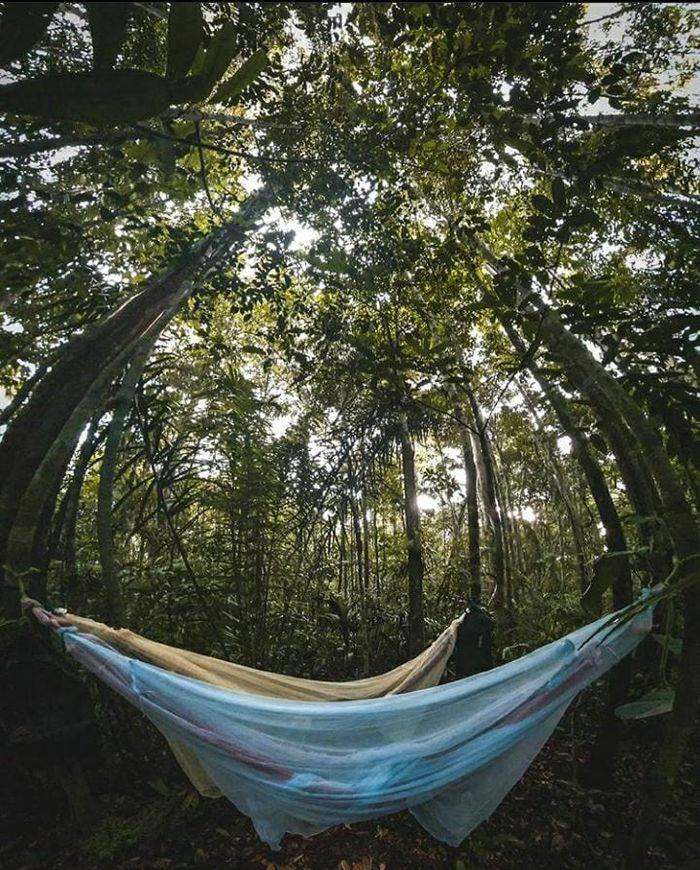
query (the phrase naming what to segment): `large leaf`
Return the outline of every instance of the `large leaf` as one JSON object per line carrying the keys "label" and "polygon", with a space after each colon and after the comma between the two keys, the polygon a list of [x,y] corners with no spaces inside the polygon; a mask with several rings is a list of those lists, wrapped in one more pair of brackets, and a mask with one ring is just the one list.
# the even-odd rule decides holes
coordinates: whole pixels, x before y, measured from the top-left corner
{"label": "large leaf", "polygon": [[160,114],[178,97],[164,78],[149,72],[137,70],[115,70],[101,73],[56,74],[0,86],[0,111],[49,119],[79,121],[100,124],[113,124],[134,122]]}
{"label": "large leaf", "polygon": [[126,37],[126,30],[131,4],[124,2],[94,2],[86,4],[89,24],[91,33],[93,52],[93,66],[95,71],[102,72],[112,69]]}
{"label": "large leaf", "polygon": [[655,633],[651,636],[663,647],[667,647],[672,654],[679,657],[682,653],[682,648],[683,642],[681,638],[679,638],[662,634]]}
{"label": "large leaf", "polygon": [[671,689],[662,689],[649,692],[637,701],[622,705],[615,709],[615,715],[624,720],[637,720],[667,713],[673,709],[674,693]]}
{"label": "large leaf", "polygon": [[211,84],[200,74],[195,75],[189,75],[183,79],[176,81],[170,83],[171,102],[176,103],[181,103],[188,102],[195,103],[206,99],[211,91]]}
{"label": "large leaf", "polygon": [[210,92],[217,82],[224,76],[236,53],[236,34],[234,24],[228,21],[213,36],[207,48],[202,66],[201,75],[208,84]]}
{"label": "large leaf", "polygon": [[239,69],[216,90],[212,100],[219,102],[236,97],[257,78],[266,67],[269,59],[266,50],[260,49],[241,65]]}
{"label": "large leaf", "polygon": [[203,21],[201,4],[197,2],[170,2],[168,25],[167,62],[166,73],[167,77],[173,79],[179,79],[185,76],[191,67],[203,38]]}
{"label": "large leaf", "polygon": [[59,4],[55,2],[6,2],[0,22],[0,65],[5,65],[21,57],[27,52],[39,41],[46,31],[51,18]]}

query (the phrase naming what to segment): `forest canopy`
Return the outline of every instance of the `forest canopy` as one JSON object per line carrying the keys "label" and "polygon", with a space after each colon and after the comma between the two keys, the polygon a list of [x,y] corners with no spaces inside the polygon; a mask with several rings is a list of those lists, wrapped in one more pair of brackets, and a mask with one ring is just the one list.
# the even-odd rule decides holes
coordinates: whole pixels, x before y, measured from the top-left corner
{"label": "forest canopy", "polygon": [[592,735],[596,786],[609,779],[625,728],[652,716],[654,751],[633,845],[640,859],[655,839],[658,817],[693,746],[700,693],[700,533],[698,529],[698,227],[699,33],[696,3],[19,3],[3,3],[0,19],[0,405],[0,644],[28,629],[21,595],[142,632],[151,638],[258,668],[320,679],[355,679],[388,670],[418,653],[471,603],[493,617],[495,662],[507,662],[664,583],[650,650],[611,672]]}

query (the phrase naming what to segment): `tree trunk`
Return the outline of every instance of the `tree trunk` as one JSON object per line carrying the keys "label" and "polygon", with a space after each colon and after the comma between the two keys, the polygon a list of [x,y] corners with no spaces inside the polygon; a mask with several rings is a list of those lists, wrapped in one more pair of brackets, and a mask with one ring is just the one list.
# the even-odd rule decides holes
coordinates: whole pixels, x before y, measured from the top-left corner
{"label": "tree trunk", "polygon": [[[591,454],[586,440],[569,408],[568,403],[561,391],[547,380],[545,376],[532,361],[527,365],[556,415],[562,430],[571,440],[572,451],[583,472],[596,505],[605,534],[605,548],[608,553],[623,553],[618,562],[619,568],[613,582],[613,606],[618,609],[632,602],[632,576],[627,549],[627,542],[620,518],[611,495],[602,470]],[[525,343],[507,319],[502,317],[501,323],[517,352],[524,357],[527,352]]]}
{"label": "tree trunk", "polygon": [[[644,804],[632,847],[632,858],[640,864],[656,833],[660,809],[668,798],[691,734],[700,697],[700,550],[700,532],[682,485],[674,471],[659,435],[642,410],[625,390],[593,356],[583,342],[568,331],[559,317],[528,286],[518,286],[518,310],[536,326],[541,339],[555,359],[559,360],[577,389],[589,399],[601,417],[619,420],[639,447],[642,456],[656,483],[676,559],[676,581],[683,581],[684,624],[683,643],[673,709],[666,722],[656,761],[649,775]],[[478,246],[496,273],[503,271],[499,261],[482,242]]]}
{"label": "tree trunk", "polygon": [[101,321],[67,344],[27,400],[15,413],[0,443],[0,565],[9,565],[11,570],[4,570],[0,600],[0,614],[10,619],[19,615],[20,578],[37,569],[36,555],[42,543],[37,533],[58,490],[61,479],[81,431],[103,399],[106,391],[126,358],[141,338],[160,332],[192,289],[194,277],[204,272],[233,241],[243,238],[240,217],[249,218],[259,213],[270,199],[266,193],[251,198],[242,208],[238,224],[230,224],[207,237],[192,248],[187,259],[159,277]]}
{"label": "tree trunk", "polygon": [[671,128],[679,130],[683,128],[697,129],[700,125],[700,113],[697,109],[685,113],[656,115],[657,114],[621,114],[603,113],[577,118],[577,122],[602,127],[612,127],[647,126],[659,128]]}
{"label": "tree trunk", "polygon": [[508,512],[508,503],[505,490],[506,485],[497,460],[498,452],[498,445],[492,437],[491,441],[492,451],[492,458],[496,503],[503,530],[503,546],[505,605],[509,626],[514,625],[514,619],[513,602],[514,598],[513,581],[513,541],[511,517]]}
{"label": "tree trunk", "polygon": [[[692,135],[692,131],[700,127],[700,111],[696,109],[683,113],[650,114],[638,113],[603,113],[588,115],[579,115],[569,116],[566,120],[574,126],[583,127],[589,126],[606,128],[637,127],[671,128],[680,132],[685,128],[689,128],[687,135]],[[539,123],[539,118],[530,114],[527,118],[534,123]]]}
{"label": "tree trunk", "polygon": [[639,540],[642,547],[647,550],[648,572],[653,584],[663,582],[672,569],[673,551],[666,526],[662,518],[663,510],[656,486],[628,428],[622,425],[609,414],[598,412],[597,416],[601,430],[609,439],[625,489],[636,514],[642,520],[637,525]]}
{"label": "tree trunk", "polygon": [[358,500],[357,488],[358,484],[350,456],[348,456],[348,481],[350,492],[350,505],[355,544],[355,561],[357,568],[357,592],[360,615],[360,630],[362,649],[362,670],[365,675],[369,673],[370,657],[366,597],[369,585],[368,562],[366,548],[369,542],[363,535],[363,528],[364,524],[360,516],[360,510],[363,509],[364,491],[362,500]]}
{"label": "tree trunk", "polygon": [[137,409],[139,416],[139,424],[143,440],[146,458],[154,478],[157,500],[164,517],[174,545],[181,559],[193,589],[201,604],[203,611],[207,616],[224,658],[228,657],[228,646],[221,626],[219,614],[211,608],[209,601],[192,567],[186,551],[173,522],[169,506],[166,498],[162,480],[155,459],[149,436],[148,413],[142,394],[137,389]]}
{"label": "tree trunk", "polygon": [[625,391],[591,355],[585,346],[567,332],[557,318],[550,314],[546,318],[545,338],[554,352],[567,362],[580,389],[606,414],[615,415],[618,409],[640,447],[648,467],[653,473],[662,503],[666,523],[677,559],[678,579],[693,581],[683,590],[684,622],[683,643],[673,709],[667,720],[657,758],[649,776],[645,802],[633,843],[632,857],[641,862],[656,833],[659,819],[659,809],[668,798],[693,727],[700,694],[700,588],[697,582],[700,577],[700,537],[696,523],[680,482],[675,475],[660,438],[642,411]]}
{"label": "tree trunk", "polygon": [[481,602],[482,589],[481,572],[480,537],[477,475],[476,466],[471,444],[469,425],[465,410],[458,398],[456,388],[451,385],[448,389],[460,430],[460,438],[465,472],[468,534],[468,543],[469,597],[477,603]]}
{"label": "tree trunk", "polygon": [[417,501],[417,486],[414,449],[409,430],[406,415],[402,414],[399,420],[404,490],[404,501],[407,543],[408,567],[408,646],[409,657],[414,657],[424,648],[425,643],[423,588],[424,566],[421,537],[420,514]]}
{"label": "tree trunk", "polygon": [[496,649],[498,654],[503,645],[506,616],[505,564],[504,553],[504,536],[502,520],[497,506],[493,459],[485,423],[475,395],[469,387],[465,386],[477,432],[472,438],[476,468],[482,484],[481,488],[484,510],[491,528],[494,548],[493,569],[494,593],[493,597],[496,632]]}
{"label": "tree trunk", "polygon": [[[616,570],[612,584],[613,609],[617,610],[632,602],[633,595],[632,578],[626,538],[619,515],[603,473],[590,451],[586,440],[570,410],[566,399],[559,389],[550,382],[534,363],[530,362],[528,366],[556,415],[562,430],[571,440],[573,453],[583,472],[594,500],[604,529],[606,554],[621,554],[616,559]],[[608,697],[601,725],[592,752],[589,774],[589,783],[598,787],[611,785],[620,732],[620,721],[614,713],[616,707],[624,703],[628,695],[632,671],[631,660],[628,656],[611,671],[608,682]],[[524,358],[527,352],[525,344],[510,322],[504,317],[501,322],[518,353]]]}
{"label": "tree trunk", "polygon": [[28,397],[31,393],[35,385],[43,378],[47,370],[47,365],[40,365],[33,374],[23,385],[7,406],[0,411],[0,425],[4,425],[8,423],[15,413]]}
{"label": "tree trunk", "polygon": [[552,480],[564,504],[568,518],[573,537],[579,571],[579,583],[581,594],[585,592],[589,585],[589,576],[587,567],[585,538],[579,515],[575,507],[571,493],[543,426],[528,390],[518,382],[519,389],[534,420],[537,433],[545,444],[545,451],[541,450],[539,441],[535,441],[535,449],[542,456],[543,452],[547,463],[550,467]]}
{"label": "tree trunk", "polygon": [[88,466],[100,440],[96,435],[98,425],[102,415],[99,411],[91,421],[84,441],[79,452],[71,480],[65,495],[63,517],[60,526],[56,531],[56,545],[63,539],[62,554],[63,565],[60,591],[68,609],[74,609],[78,601],[78,580],[75,549],[75,537],[80,496]]}
{"label": "tree trunk", "polygon": [[42,536],[49,531],[45,525],[46,514],[53,507],[60,485],[81,434],[90,420],[104,403],[116,372],[114,363],[103,370],[95,380],[57,435],[46,452],[40,464],[29,481],[14,511],[5,546],[5,576],[11,581],[3,589],[3,600],[10,598],[14,587],[16,596],[21,579],[33,589],[38,582],[39,567],[42,563]]}
{"label": "tree trunk", "polygon": [[123,604],[120,585],[115,562],[112,514],[114,483],[120,443],[128,414],[133,402],[137,384],[140,379],[153,343],[153,339],[148,339],[136,351],[124,374],[122,382],[114,402],[113,415],[108,428],[99,478],[97,509],[97,533],[104,599],[104,616],[108,623],[115,627],[120,627],[123,623]]}

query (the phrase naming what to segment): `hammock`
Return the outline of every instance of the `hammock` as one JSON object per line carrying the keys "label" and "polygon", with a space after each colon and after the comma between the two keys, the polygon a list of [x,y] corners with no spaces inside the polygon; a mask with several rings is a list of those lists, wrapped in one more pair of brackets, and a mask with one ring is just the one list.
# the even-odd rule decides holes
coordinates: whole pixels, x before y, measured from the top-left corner
{"label": "hammock", "polygon": [[[402,693],[430,687],[438,684],[455,646],[457,632],[463,616],[454,620],[427,649],[413,659],[384,674],[359,680],[338,682],[304,679],[255,669],[153,641],[127,629],[115,629],[97,621],[67,613],[61,616],[52,615],[41,609],[34,609],[40,619],[57,627],[71,627],[92,635],[128,656],[151,663],[167,670],[230,690],[269,697],[308,701],[360,700]],[[223,794],[188,744],[175,739],[167,732],[163,731],[175,758],[197,791],[205,797],[218,798]]]}
{"label": "hammock", "polygon": [[499,668],[454,682],[416,692],[355,701],[320,703],[247,694],[157,667],[123,652],[95,635],[61,623],[41,608],[34,608],[35,615],[61,632],[67,652],[144,712],[167,738],[193,753],[203,772],[240,811],[250,817],[260,838],[275,849],[286,832],[309,836],[338,824],[368,820],[407,809],[434,837],[456,846],[482,821],[489,816],[524,773],[578,693],[634,649],[651,627],[651,607],[632,618],[620,610],[610,628],[606,617]]}
{"label": "hammock", "polygon": [[56,616],[41,610],[41,617],[45,622],[48,616],[56,626],[76,628],[94,636],[128,656],[143,660],[167,670],[230,690],[269,697],[306,701],[359,700],[397,694],[433,686],[439,681],[454,648],[457,632],[463,616],[455,619],[429,647],[413,659],[384,674],[359,680],[338,682],[304,679],[255,669],[153,641],[127,629],[114,629],[102,623],[71,614]]}

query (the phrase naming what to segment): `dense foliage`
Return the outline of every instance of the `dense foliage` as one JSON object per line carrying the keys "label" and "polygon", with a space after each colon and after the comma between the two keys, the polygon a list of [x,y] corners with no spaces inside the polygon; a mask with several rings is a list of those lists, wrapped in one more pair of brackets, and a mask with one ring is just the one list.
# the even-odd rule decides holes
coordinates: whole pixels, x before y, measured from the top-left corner
{"label": "dense foliage", "polygon": [[417,652],[474,598],[493,611],[499,660],[515,657],[668,578],[673,597],[659,608],[658,640],[634,681],[630,665],[612,674],[597,747],[597,785],[610,776],[620,728],[614,709],[651,691],[628,716],[668,711],[634,849],[643,856],[692,734],[700,691],[700,612],[698,506],[697,232],[700,219],[697,146],[698,14],[689,4],[623,3],[594,22],[580,3],[5,3],[0,21],[1,365],[0,540],[4,633],[14,639],[21,592],[163,640],[266,669],[318,677],[352,678],[388,669]]}

